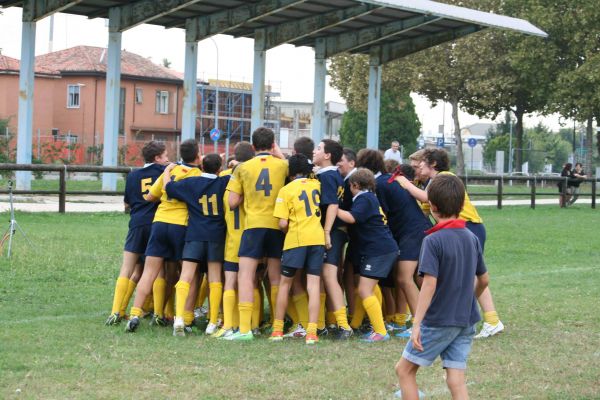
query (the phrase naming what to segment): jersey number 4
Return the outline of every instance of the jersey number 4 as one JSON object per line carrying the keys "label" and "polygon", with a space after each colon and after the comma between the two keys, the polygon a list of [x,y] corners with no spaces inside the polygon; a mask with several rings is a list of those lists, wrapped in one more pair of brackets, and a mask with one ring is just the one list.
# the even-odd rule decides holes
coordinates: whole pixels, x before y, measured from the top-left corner
{"label": "jersey number 4", "polygon": [[270,184],[269,168],[263,168],[260,173],[258,177],[257,181],[255,185],[255,190],[258,191],[264,191],[265,196],[270,196],[270,195],[272,188],[272,184]]}

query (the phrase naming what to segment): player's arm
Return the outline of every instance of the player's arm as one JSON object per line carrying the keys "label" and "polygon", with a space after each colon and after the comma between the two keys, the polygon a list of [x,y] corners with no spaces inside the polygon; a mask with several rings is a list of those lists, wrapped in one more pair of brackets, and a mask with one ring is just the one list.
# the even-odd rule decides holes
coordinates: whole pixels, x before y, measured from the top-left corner
{"label": "player's arm", "polygon": [[409,180],[404,176],[397,176],[394,180],[410,193],[413,197],[421,202],[428,202],[427,192],[421,189],[416,186]]}
{"label": "player's arm", "polygon": [[480,297],[484,290],[488,287],[489,283],[489,275],[486,271],[486,273],[477,276],[475,288],[475,297],[478,298]]}
{"label": "player's arm", "polygon": [[325,245],[327,249],[331,249],[331,239],[330,235],[332,227],[337,216],[337,212],[339,209],[339,205],[335,204],[329,204],[327,208],[325,222],[323,227],[325,236]]}
{"label": "player's arm", "polygon": [[163,188],[167,188],[166,187],[169,182],[171,182],[171,172],[176,165],[177,164],[171,163],[165,169],[163,173]]}
{"label": "player's arm", "polygon": [[337,217],[344,222],[348,224],[354,224],[357,222],[356,221],[354,217],[349,211],[343,210],[338,208],[336,211]]}
{"label": "player's arm", "polygon": [[232,174],[229,179],[226,189],[229,190],[228,203],[230,209],[232,210],[236,208],[243,203],[243,187],[242,182],[240,178],[240,172],[241,166],[239,166],[234,169]]}
{"label": "player's arm", "polygon": [[289,225],[289,221],[286,219],[279,219],[278,225],[280,230],[284,232],[285,233],[287,233]]}
{"label": "player's arm", "polygon": [[276,143],[274,143],[272,147],[271,154],[275,157],[285,160],[285,156],[282,152],[278,144]]}
{"label": "player's arm", "polygon": [[423,351],[423,347],[421,341],[420,325],[431,303],[437,284],[437,278],[431,275],[425,274],[419,295],[418,301],[413,323],[411,338],[413,346],[419,351]]}
{"label": "player's arm", "polygon": [[230,190],[229,193],[228,202],[230,209],[234,209],[238,207],[243,201],[243,196]]}
{"label": "player's arm", "polygon": [[151,202],[155,202],[160,201],[160,199],[162,195],[162,190],[163,186],[162,179],[165,174],[165,172],[163,172],[163,173],[152,185],[148,191],[148,192],[145,196],[144,194],[144,199]]}

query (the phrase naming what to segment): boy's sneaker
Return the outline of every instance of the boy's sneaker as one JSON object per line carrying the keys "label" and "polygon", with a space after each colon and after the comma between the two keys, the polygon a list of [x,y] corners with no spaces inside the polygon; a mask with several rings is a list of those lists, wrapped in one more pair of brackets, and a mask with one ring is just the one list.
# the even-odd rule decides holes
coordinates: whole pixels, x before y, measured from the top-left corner
{"label": "boy's sneaker", "polygon": [[284,336],[282,331],[275,331],[273,332],[272,332],[269,338],[269,342],[270,341],[276,342],[283,341]]}
{"label": "boy's sneaker", "polygon": [[405,338],[410,338],[412,333],[412,328],[411,328],[401,331],[397,332],[393,335],[396,337]]}
{"label": "boy's sneaker", "polygon": [[231,329],[229,329],[219,328],[216,332],[211,335],[211,337],[216,338],[221,338],[225,333],[226,332]]}
{"label": "boy's sneaker", "polygon": [[223,329],[221,328],[213,337],[220,339],[226,340],[229,336],[233,335],[236,331],[235,331],[232,329]]}
{"label": "boy's sneaker", "polygon": [[256,336],[260,336],[262,334],[260,328],[255,328],[251,330],[253,335]]}
{"label": "boy's sneaker", "polygon": [[502,322],[500,320],[497,325],[494,326],[485,322],[484,322],[481,330],[480,333],[475,336],[475,338],[485,338],[493,336],[500,333],[504,330],[504,326]]}
{"label": "boy's sneaker", "polygon": [[299,323],[296,328],[296,329],[284,335],[284,337],[289,338],[303,338],[306,336],[306,332],[302,325]]}
{"label": "boy's sneaker", "polygon": [[351,329],[346,329],[340,328],[335,338],[337,340],[347,340],[351,338],[354,335],[354,331]]}
{"label": "boy's sneaker", "polygon": [[386,324],[386,328],[388,328],[388,332],[392,333],[404,330],[406,329],[406,326],[401,326],[396,323],[396,322],[392,322],[388,324]]}
{"label": "boy's sneaker", "polygon": [[121,322],[121,318],[119,313],[117,312],[112,314],[108,317],[108,318],[105,323],[106,326],[110,326],[119,324]]}
{"label": "boy's sneaker", "polygon": [[134,316],[128,322],[126,326],[125,331],[130,333],[134,333],[138,327],[140,323],[138,317]]}
{"label": "boy's sneaker", "polygon": [[[394,394],[394,398],[399,399],[403,398],[402,397],[402,392],[401,390],[397,390]],[[425,397],[425,393],[420,390],[418,390],[418,398],[420,399],[424,399]]]}
{"label": "boy's sneaker", "polygon": [[390,340],[390,335],[386,333],[387,334],[383,335],[373,332],[373,333],[367,337],[360,340],[363,342],[368,343],[381,342]]}
{"label": "boy's sneaker", "polygon": [[208,312],[208,310],[206,307],[202,306],[201,307],[195,308],[194,311],[194,317],[199,319],[201,318],[205,318]]}
{"label": "boy's sneaker", "polygon": [[254,338],[252,331],[250,331],[246,333],[241,333],[239,331],[223,339],[233,341],[252,341]]}
{"label": "boy's sneaker", "polygon": [[317,335],[313,334],[307,334],[305,338],[305,342],[308,346],[309,345],[315,344],[319,342],[319,339]]}
{"label": "boy's sneaker", "polygon": [[218,325],[213,323],[209,323],[207,326],[205,331],[206,335],[213,335],[218,329]]}
{"label": "boy's sneaker", "polygon": [[176,318],[176,319],[173,325],[173,336],[180,337],[186,337],[185,326],[183,319],[184,318]]}

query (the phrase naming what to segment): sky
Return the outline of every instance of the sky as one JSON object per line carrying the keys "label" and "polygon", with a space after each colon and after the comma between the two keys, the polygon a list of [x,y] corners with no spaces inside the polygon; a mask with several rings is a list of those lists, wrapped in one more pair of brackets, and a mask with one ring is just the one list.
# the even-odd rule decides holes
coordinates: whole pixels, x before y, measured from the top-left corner
{"label": "sky", "polygon": [[[314,64],[314,52],[312,48],[283,45],[267,51],[266,70],[266,83],[272,85],[273,89],[281,94],[280,100],[290,101],[313,102]],[[225,80],[252,82],[253,58],[253,40],[222,35],[218,35],[213,38],[201,41],[198,45],[198,78],[206,80],[217,78]],[[185,39],[184,30],[176,28],[171,29],[145,24],[125,31],[122,36],[122,49],[147,57],[156,63],[161,63],[165,57],[171,62],[171,68],[183,72]],[[108,33],[105,20],[100,18],[90,20],[84,17],[59,13],[55,15],[54,24],[53,49],[55,51],[81,45],[107,47]],[[21,50],[21,8],[7,8],[0,17],[0,48],[3,55],[19,59]],[[445,120],[445,133],[449,135],[453,128],[450,105],[445,107],[441,103],[434,107],[425,99],[413,93],[417,113],[425,133],[436,133]],[[36,55],[44,54],[49,51],[50,17],[38,21],[36,29]],[[528,116],[525,121],[525,126],[535,126],[539,121],[554,130],[560,129],[558,117],[546,117]],[[461,126],[466,126],[478,122],[492,122],[461,112],[459,116]],[[328,85],[326,93],[326,101],[344,102],[337,91]]]}

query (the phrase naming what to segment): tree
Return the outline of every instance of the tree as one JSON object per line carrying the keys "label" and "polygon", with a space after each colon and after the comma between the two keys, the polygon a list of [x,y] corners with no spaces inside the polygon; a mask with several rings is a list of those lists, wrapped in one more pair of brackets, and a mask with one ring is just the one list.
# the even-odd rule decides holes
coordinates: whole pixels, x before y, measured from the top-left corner
{"label": "tree", "polygon": [[163,58],[162,61],[163,66],[166,68],[170,68],[171,64],[172,64],[171,61],[168,60],[168,58]]}

